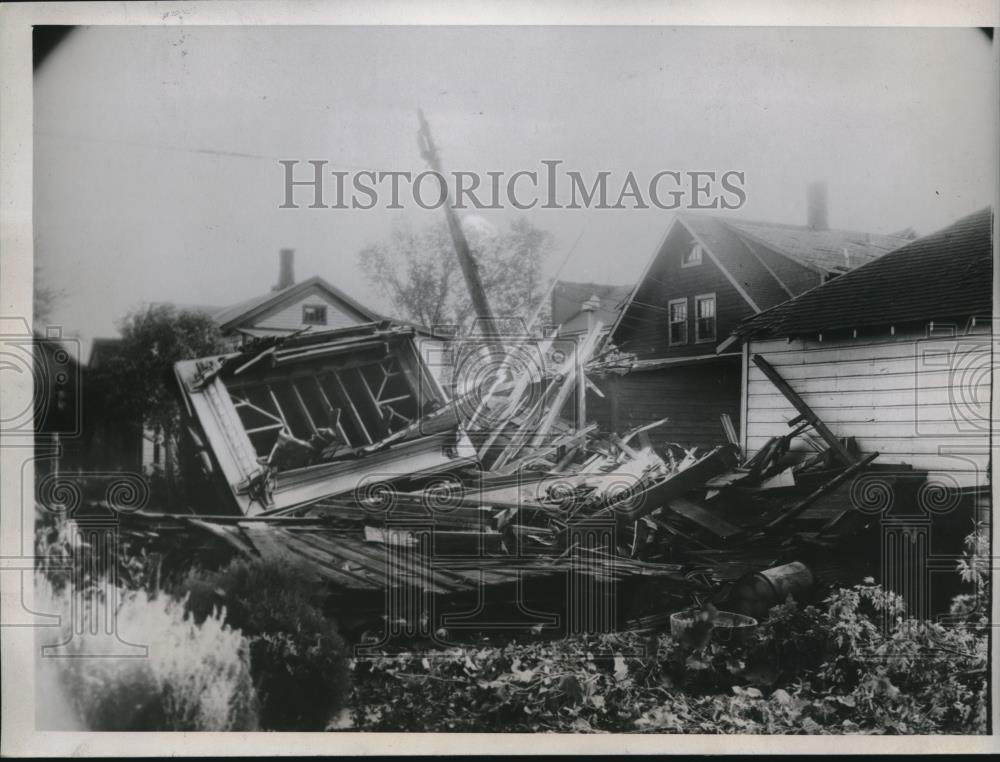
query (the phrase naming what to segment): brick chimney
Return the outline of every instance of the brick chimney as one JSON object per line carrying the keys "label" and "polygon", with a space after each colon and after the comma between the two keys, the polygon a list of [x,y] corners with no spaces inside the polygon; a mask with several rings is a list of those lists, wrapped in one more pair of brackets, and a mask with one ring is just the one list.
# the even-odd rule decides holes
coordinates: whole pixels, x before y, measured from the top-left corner
{"label": "brick chimney", "polygon": [[826,182],[811,182],[807,187],[807,225],[812,230],[828,230],[827,194],[827,187]]}
{"label": "brick chimney", "polygon": [[274,291],[279,291],[289,287],[295,283],[294,274],[294,249],[281,249],[279,256],[279,277],[278,282],[273,288]]}

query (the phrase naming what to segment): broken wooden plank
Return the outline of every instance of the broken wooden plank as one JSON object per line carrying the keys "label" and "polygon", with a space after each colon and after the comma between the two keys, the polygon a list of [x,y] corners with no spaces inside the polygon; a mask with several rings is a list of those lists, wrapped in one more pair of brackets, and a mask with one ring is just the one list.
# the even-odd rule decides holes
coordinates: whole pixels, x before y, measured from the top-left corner
{"label": "broken wooden plank", "polygon": [[521,467],[531,461],[542,458],[565,446],[574,444],[597,429],[597,424],[592,424],[584,429],[572,433],[545,446],[537,448],[531,448],[528,453],[511,462],[505,464],[501,467],[494,466],[493,471],[502,475],[508,475],[514,473]]}
{"label": "broken wooden plank", "polygon": [[730,415],[727,413],[720,413],[720,421],[727,439],[730,443],[739,449],[740,445],[738,436]]}
{"label": "broken wooden plank", "polygon": [[793,505],[764,526],[764,531],[768,532],[776,530],[798,515],[817,499],[834,489],[846,480],[869,465],[880,453],[874,452],[849,466],[801,500]]}
{"label": "broken wooden plank", "polygon": [[573,372],[579,362],[580,368],[587,363],[595,350],[604,325],[601,321],[597,321],[590,332],[581,343],[577,353],[566,361],[560,370],[560,374],[565,378],[541,423],[530,443],[532,447],[542,443],[560,414],[563,407],[569,399],[576,385],[577,378]]}
{"label": "broken wooden plank", "polygon": [[352,399],[348,392],[342,379],[337,371],[332,371],[330,375],[332,376],[342,399],[347,402],[348,407],[348,411],[355,426],[366,441],[371,445],[374,441]]}
{"label": "broken wooden plank", "polygon": [[[626,496],[617,501],[613,500],[607,502],[604,507],[621,516],[633,520],[648,514],[676,498],[701,485],[708,479],[717,474],[733,467],[736,459],[732,449],[726,445],[715,448],[684,469],[671,473],[663,479],[642,489],[632,497]],[[634,508],[626,507],[630,504],[635,504]]]}
{"label": "broken wooden plank", "polygon": [[749,470],[741,469],[734,469],[734,470],[723,473],[706,480],[704,486],[710,490],[718,490],[741,482],[745,480],[751,475]]}
{"label": "broken wooden plank", "polygon": [[811,424],[832,449],[845,464],[854,464],[856,460],[833,432],[828,428],[803,399],[799,396],[768,361],[759,354],[754,354],[752,360],[757,366],[799,413],[801,420]]}
{"label": "broken wooden plank", "polygon": [[192,517],[182,517],[187,523],[211,534],[217,537],[242,554],[249,556],[257,555],[253,545],[243,535],[239,527],[228,524],[224,525],[214,522]]}
{"label": "broken wooden plank", "polygon": [[728,540],[743,534],[744,530],[715,515],[710,511],[695,503],[684,498],[674,498],[663,506],[664,510],[668,510],[681,516],[723,540]]}
{"label": "broken wooden plank", "polygon": [[765,479],[759,485],[760,489],[770,489],[796,487],[793,468],[788,467]]}
{"label": "broken wooden plank", "polygon": [[289,385],[293,393],[296,402],[302,415],[306,421],[312,433],[316,435],[318,428],[299,389],[294,380],[289,380]]}

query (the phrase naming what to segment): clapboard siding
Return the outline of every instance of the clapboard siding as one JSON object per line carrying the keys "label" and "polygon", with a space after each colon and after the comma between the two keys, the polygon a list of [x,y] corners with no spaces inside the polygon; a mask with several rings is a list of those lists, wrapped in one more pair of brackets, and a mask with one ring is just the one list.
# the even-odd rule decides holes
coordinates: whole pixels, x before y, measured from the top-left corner
{"label": "clapboard siding", "polygon": [[[881,463],[905,463],[934,471],[948,471],[960,474],[962,483],[985,483],[989,462],[990,377],[990,336],[977,335],[929,339],[911,335],[864,339],[751,341],[749,351],[763,356],[839,437],[854,436],[863,452],[879,451]],[[798,414],[752,361],[747,368],[745,444],[749,452],[756,452],[771,437],[788,433],[787,422]],[[810,450],[805,440],[795,440],[794,449]]]}
{"label": "clapboard siding", "polygon": [[[803,394],[860,392],[921,390],[926,391],[952,388],[953,374],[949,371],[937,371],[931,372],[925,369],[918,375],[914,369],[908,372],[884,373],[874,376],[862,374],[844,377],[829,376],[825,377],[810,377],[811,367],[801,370],[782,368],[780,372],[783,378],[790,382],[794,381],[796,390]],[[754,376],[749,383],[748,392],[749,396],[769,396],[773,387],[763,376]]]}
{"label": "clapboard siding", "polygon": [[[688,267],[681,266],[682,256],[697,242],[684,225],[675,225],[667,236],[634,296],[627,305],[612,340],[620,348],[642,359],[693,356],[708,353],[733,330],[741,320],[754,314],[754,310],[709,255],[704,255],[701,264]],[[716,298],[716,340],[701,342],[696,340],[695,313],[695,296],[712,293]],[[669,341],[668,305],[671,300],[687,299],[688,334],[686,343],[672,345]]]}
{"label": "clapboard siding", "polygon": [[[603,430],[623,433],[629,429],[667,417],[671,421],[649,433],[653,446],[660,450],[669,442],[687,446],[711,447],[727,441],[719,418],[721,413],[729,413],[738,430],[739,423],[740,358],[721,358],[695,365],[634,372],[624,376],[598,379],[597,384],[605,395],[604,399],[588,393],[588,419],[596,421]],[[613,413],[613,405],[617,403],[617,421]]]}
{"label": "clapboard siding", "polygon": [[314,326],[313,330],[324,330],[344,328],[364,323],[368,321],[351,313],[318,286],[314,286],[305,293],[291,302],[278,305],[275,310],[258,318],[253,322],[252,327],[256,329],[283,331],[300,329],[306,325],[302,320],[303,307],[307,305],[327,306],[327,324],[323,326]]}

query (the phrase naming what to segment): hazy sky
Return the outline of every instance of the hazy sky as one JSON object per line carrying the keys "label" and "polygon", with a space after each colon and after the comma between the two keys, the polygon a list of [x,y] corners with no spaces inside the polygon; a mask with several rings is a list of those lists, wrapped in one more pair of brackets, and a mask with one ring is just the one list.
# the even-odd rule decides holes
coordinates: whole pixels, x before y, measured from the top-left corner
{"label": "hazy sky", "polygon": [[[396,215],[407,214],[417,225],[440,221],[442,211],[279,209],[283,196],[281,159],[323,159],[343,169],[424,170],[415,140],[417,106],[426,110],[448,171],[507,171],[538,168],[542,159],[562,159],[567,169],[651,175],[660,170],[744,170],[747,203],[736,216],[802,224],[807,181],[828,181],[831,227],[888,233],[908,226],[927,233],[993,201],[995,157],[990,41],[978,30],[739,29],[705,28],[92,27],[75,30],[37,71],[35,89],[35,243],[46,280],[64,291],[52,320],[84,338],[116,334],[114,322],[141,301],[226,305],[265,291],[276,281],[278,249],[295,248],[297,278],[321,275],[371,306],[392,312],[363,278],[355,255],[365,244],[386,237]],[[535,210],[523,213],[557,237],[550,274],[579,235],[577,249],[560,276],[566,279],[627,283],[635,280],[672,217],[665,210]],[[517,211],[475,212],[496,225]]]}

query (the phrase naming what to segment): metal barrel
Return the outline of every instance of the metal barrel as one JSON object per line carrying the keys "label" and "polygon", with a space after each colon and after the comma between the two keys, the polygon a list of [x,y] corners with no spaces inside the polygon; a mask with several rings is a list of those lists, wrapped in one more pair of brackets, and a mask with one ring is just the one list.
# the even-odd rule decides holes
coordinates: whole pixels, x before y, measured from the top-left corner
{"label": "metal barrel", "polygon": [[793,562],[759,572],[747,575],[736,582],[730,595],[730,609],[761,620],[767,617],[770,608],[786,601],[789,595],[796,600],[814,584],[814,577],[809,568],[802,562]]}

